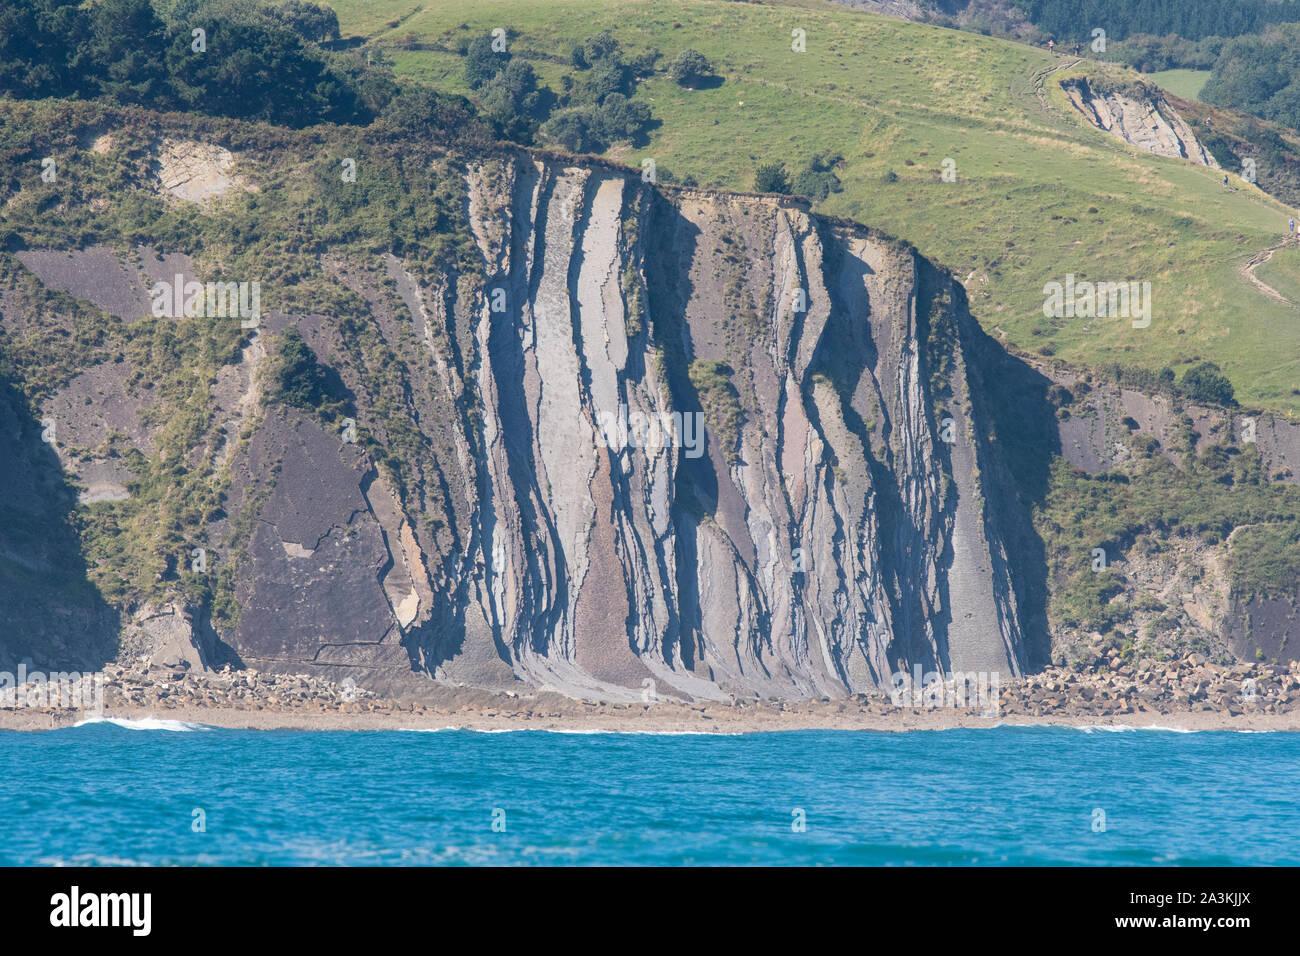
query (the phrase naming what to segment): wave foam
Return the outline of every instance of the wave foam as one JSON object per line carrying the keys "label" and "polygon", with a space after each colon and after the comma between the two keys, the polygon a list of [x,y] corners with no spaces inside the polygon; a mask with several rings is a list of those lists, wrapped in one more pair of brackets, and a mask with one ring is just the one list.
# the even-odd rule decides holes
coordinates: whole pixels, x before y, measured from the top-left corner
{"label": "wave foam", "polygon": [[1175,733],[1194,733],[1193,729],[1155,725],[1141,726],[1116,724],[1114,725],[1081,725],[1075,728],[1087,733],[1104,732],[1153,731]]}
{"label": "wave foam", "polygon": [[205,725],[170,719],[165,719],[150,717],[134,719],[107,717],[90,717],[71,726],[76,727],[81,727],[89,725],[106,723],[130,730],[152,730],[174,732],[188,732],[206,730],[211,729]]}
{"label": "wave foam", "polygon": [[440,728],[397,728],[398,732],[427,733],[437,733],[451,731],[488,734],[527,733],[545,733],[569,735],[611,735],[676,736],[743,736],[744,732],[703,731],[635,730],[597,728],[591,729],[526,727],[486,728],[475,728],[460,726],[448,726]]}

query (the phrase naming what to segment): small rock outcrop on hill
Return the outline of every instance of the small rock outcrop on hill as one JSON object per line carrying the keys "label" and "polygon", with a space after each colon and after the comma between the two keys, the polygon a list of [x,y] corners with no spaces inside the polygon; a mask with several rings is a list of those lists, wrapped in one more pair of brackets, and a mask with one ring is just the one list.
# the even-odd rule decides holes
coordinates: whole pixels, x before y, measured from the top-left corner
{"label": "small rock outcrop on hill", "polygon": [[230,151],[218,146],[190,141],[168,139],[157,145],[155,152],[154,170],[159,188],[169,195],[185,202],[203,204],[218,198],[233,188],[256,190],[234,171],[235,158]]}
{"label": "small rock outcrop on hill", "polygon": [[1076,77],[1062,81],[1062,86],[1074,106],[1094,125],[1124,141],[1157,155],[1188,159],[1201,165],[1220,168],[1213,155],[1200,143],[1192,129],[1173,108],[1158,89],[1145,84],[1134,84],[1130,86],[1109,86],[1099,81]]}

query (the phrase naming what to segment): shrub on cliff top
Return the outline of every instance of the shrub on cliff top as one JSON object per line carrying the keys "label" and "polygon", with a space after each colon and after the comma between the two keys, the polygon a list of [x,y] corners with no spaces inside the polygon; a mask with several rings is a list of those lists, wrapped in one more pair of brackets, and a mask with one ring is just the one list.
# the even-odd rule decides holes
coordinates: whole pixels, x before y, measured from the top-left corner
{"label": "shrub on cliff top", "polygon": [[775,162],[760,165],[755,171],[755,191],[762,193],[775,193],[788,194],[791,190],[790,178],[783,163]]}
{"label": "shrub on cliff top", "polygon": [[1181,381],[1181,387],[1184,394],[1193,401],[1230,406],[1235,404],[1233,385],[1223,374],[1215,363],[1203,362],[1185,372]]}
{"label": "shrub on cliff top", "polygon": [[277,363],[267,395],[268,400],[308,410],[318,410],[341,405],[347,398],[338,376],[319,364],[317,357],[296,328],[290,327],[283,332],[275,355]]}

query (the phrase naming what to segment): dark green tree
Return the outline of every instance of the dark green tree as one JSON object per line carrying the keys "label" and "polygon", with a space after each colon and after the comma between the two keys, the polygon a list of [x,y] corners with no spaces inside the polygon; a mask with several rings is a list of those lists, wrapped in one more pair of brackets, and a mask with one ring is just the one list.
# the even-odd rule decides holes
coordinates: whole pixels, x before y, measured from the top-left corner
{"label": "dark green tree", "polygon": [[298,329],[290,326],[282,334],[275,355],[274,377],[268,397],[272,400],[303,409],[317,409],[328,403],[344,399],[326,369],[320,365],[316,355],[303,338]]}
{"label": "dark green tree", "polygon": [[499,72],[505,68],[510,59],[509,51],[497,52],[492,49],[492,38],[486,34],[471,40],[466,51],[465,78],[471,88],[477,90],[493,80]]}
{"label": "dark green tree", "polygon": [[1184,395],[1193,401],[1229,406],[1235,404],[1233,385],[1221,372],[1219,366],[1210,362],[1203,362],[1185,371],[1181,381],[1181,389]]}
{"label": "dark green tree", "polygon": [[765,193],[778,193],[787,194],[791,192],[791,184],[789,175],[783,163],[775,162],[759,165],[756,170],[754,187],[756,192]]}
{"label": "dark green tree", "polygon": [[69,95],[78,85],[79,70],[78,55],[85,36],[85,20],[78,0],[5,0],[0,6],[0,90],[16,97],[27,98]]}
{"label": "dark green tree", "polygon": [[496,122],[509,137],[525,142],[536,129],[542,94],[538,87],[535,72],[530,64],[520,59],[512,59],[482,91],[482,106],[489,117]]}
{"label": "dark green tree", "polygon": [[611,58],[599,61],[589,70],[579,74],[574,81],[568,97],[568,105],[574,106],[583,105],[597,106],[603,103],[606,97],[614,93],[621,93],[626,95],[629,91],[627,68],[617,59]]}
{"label": "dark green tree", "polygon": [[651,117],[650,108],[643,103],[629,99],[620,93],[611,93],[605,100],[597,112],[597,128],[599,136],[607,143],[634,141],[641,136]]}
{"label": "dark green tree", "polygon": [[589,69],[604,60],[615,59],[620,59],[620,48],[618,42],[609,30],[605,30],[600,33],[586,38],[581,45],[574,48],[571,57],[572,64],[582,70]]}
{"label": "dark green tree", "polygon": [[808,166],[795,177],[791,189],[793,193],[804,196],[815,202],[821,202],[833,192],[842,192],[842,184],[834,170],[844,160],[841,155],[829,152],[814,154],[810,160]]}
{"label": "dark green tree", "polygon": [[1240,37],[1226,43],[1200,97],[1207,102],[1244,111],[1300,130],[1300,24],[1277,27],[1272,35]]}
{"label": "dark green tree", "polygon": [[577,153],[598,151],[603,145],[600,135],[599,120],[592,106],[565,108],[554,113],[542,127],[541,132],[546,138],[563,146],[570,151]]}
{"label": "dark green tree", "polygon": [[138,103],[164,109],[172,98],[162,56],[166,40],[164,27],[149,0],[104,0],[89,9],[89,37],[83,48],[81,63],[85,78],[82,91],[87,95],[104,95],[124,103]]}
{"label": "dark green tree", "polygon": [[462,97],[450,97],[422,87],[415,87],[399,94],[386,104],[377,125],[396,135],[409,135],[413,133],[425,136],[435,132],[449,139],[486,144],[494,140],[490,126],[481,119],[470,102]]}
{"label": "dark green tree", "polygon": [[330,69],[324,55],[288,29],[255,22],[220,21],[214,24],[206,36],[206,51],[193,51],[189,32],[177,35],[166,52],[166,65],[179,101],[186,108],[218,115],[266,121],[296,127],[322,122],[347,123],[359,118],[355,91]]}
{"label": "dark green tree", "polygon": [[700,81],[712,74],[712,67],[708,60],[700,53],[694,49],[688,48],[671,61],[668,71],[668,75],[672,80],[680,85],[691,87],[697,86]]}

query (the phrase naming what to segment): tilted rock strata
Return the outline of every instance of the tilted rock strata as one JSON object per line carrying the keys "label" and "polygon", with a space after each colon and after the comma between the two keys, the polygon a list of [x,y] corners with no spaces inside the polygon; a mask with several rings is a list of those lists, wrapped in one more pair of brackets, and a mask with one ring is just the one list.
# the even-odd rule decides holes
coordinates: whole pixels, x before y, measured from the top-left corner
{"label": "tilted rock strata", "polygon": [[[619,699],[843,696],[889,683],[890,673],[913,664],[1014,675],[1028,655],[999,512],[981,487],[981,471],[998,466],[967,381],[964,343],[978,331],[954,297],[951,281],[904,246],[774,199],[654,189],[619,171],[539,162],[522,156],[467,172],[467,205],[486,280],[470,284],[434,263],[326,261],[325,267],[369,302],[368,320],[404,363],[409,414],[436,450],[407,487],[390,489],[380,470],[307,418],[266,419],[237,466],[251,481],[280,465],[250,543],[250,563],[239,587],[247,608],[233,645],[258,667],[349,666],[375,680],[412,666],[451,682],[498,688],[520,680],[573,695]],[[689,370],[694,360],[725,361],[740,423],[708,422],[699,458],[678,445],[607,439],[603,423],[632,416],[705,415]],[[367,383],[327,319],[299,325],[324,364],[335,361],[367,424]],[[932,344],[932,323],[952,332],[940,347]]]}
{"label": "tilted rock strata", "polygon": [[1116,90],[1095,90],[1084,78],[1074,78],[1061,83],[1071,102],[1094,125],[1124,141],[1157,155],[1185,159],[1217,169],[1221,167],[1214,157],[1199,141],[1191,128],[1156,89],[1148,88],[1145,96],[1132,96]]}
{"label": "tilted rock strata", "polygon": [[[983,671],[1009,678],[1046,661],[1041,596],[1017,554],[1027,523],[993,433],[988,341],[968,314],[960,286],[905,245],[856,225],[815,217],[798,201],[657,187],[612,165],[565,163],[519,150],[461,166],[471,264],[328,250],[310,281],[336,285],[333,303],[320,315],[265,311],[257,330],[211,381],[212,430],[186,460],[228,483],[221,511],[204,530],[211,571],[231,579],[238,624],[208,636],[206,615],[174,610],[212,651],[181,641],[168,655],[200,667],[246,664],[266,672],[304,672],[388,690],[436,680],[499,691],[525,684],[579,697],[625,700],[842,697],[888,685],[895,670]],[[69,447],[96,449],[110,432],[146,456],[156,449],[161,418],[133,382],[130,362],[112,363],[74,381],[45,404]],[[141,314],[150,282],[198,269],[187,256],[142,249],[137,262],[98,247],[79,254],[45,251],[22,259],[40,279],[128,320]],[[268,361],[293,325],[347,398],[352,435],[337,417],[283,406],[265,394]],[[86,501],[129,499],[130,474],[82,450],[85,466],[59,462]],[[136,621],[123,654],[162,648],[174,627]],[[6,327],[29,320],[5,310]],[[117,608],[150,621],[149,609]]]}

